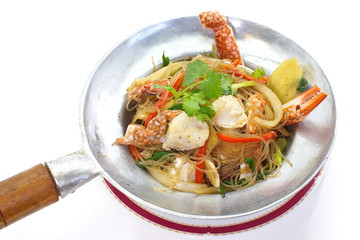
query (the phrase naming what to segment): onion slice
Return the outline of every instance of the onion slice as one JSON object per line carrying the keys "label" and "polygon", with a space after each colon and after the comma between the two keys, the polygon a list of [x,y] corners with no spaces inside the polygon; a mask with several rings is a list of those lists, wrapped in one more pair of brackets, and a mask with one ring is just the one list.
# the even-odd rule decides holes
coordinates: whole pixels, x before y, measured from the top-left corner
{"label": "onion slice", "polygon": [[283,109],[282,104],[280,100],[276,94],[269,88],[266,86],[262,84],[257,84],[253,86],[253,88],[265,96],[274,110],[274,115],[275,115],[273,120],[269,120],[263,119],[257,116],[256,116],[252,119],[258,124],[265,127],[270,128],[274,127],[275,126],[280,122],[283,117]]}

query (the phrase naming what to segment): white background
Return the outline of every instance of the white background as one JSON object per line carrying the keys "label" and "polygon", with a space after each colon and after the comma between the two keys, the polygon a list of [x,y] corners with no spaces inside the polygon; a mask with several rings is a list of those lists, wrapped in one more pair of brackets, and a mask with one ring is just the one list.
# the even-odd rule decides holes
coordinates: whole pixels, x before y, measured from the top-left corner
{"label": "white background", "polygon": [[78,123],[78,106],[83,86],[95,66],[108,50],[125,37],[146,26],[172,18],[194,15],[206,10],[218,10],[226,15],[247,19],[267,26],[294,40],[314,57],[326,74],[333,88],[337,104],[338,122],[337,139],[329,159],[322,182],[315,193],[309,196],[291,212],[273,222],[255,230],[219,237],[182,234],[158,227],[136,216],[119,203],[106,188],[100,178],[95,179],[59,202],[0,231],[0,240],[97,239],[232,239],[356,239],[358,235],[358,217],[360,213],[359,182],[358,130],[359,90],[359,47],[360,39],[358,24],[360,20],[357,1],[253,1],[194,1],[105,1],[38,1],[14,1],[0,1],[0,179],[4,179],[40,163],[60,157],[80,149],[81,141]]}

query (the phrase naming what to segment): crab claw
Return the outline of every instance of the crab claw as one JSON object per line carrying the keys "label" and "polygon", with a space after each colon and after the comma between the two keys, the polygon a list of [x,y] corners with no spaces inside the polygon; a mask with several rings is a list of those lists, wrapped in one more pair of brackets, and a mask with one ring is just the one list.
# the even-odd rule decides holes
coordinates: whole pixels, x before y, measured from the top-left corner
{"label": "crab claw", "polygon": [[289,125],[295,123],[303,121],[307,115],[309,115],[328,95],[320,89],[317,85],[315,85],[304,92],[288,102],[283,105],[284,116],[281,121],[286,123],[284,125]]}
{"label": "crab claw", "polygon": [[217,11],[209,11],[198,14],[203,27],[208,28],[213,30],[215,34],[215,41],[218,52],[221,59],[228,59],[236,63],[235,65],[239,64],[244,65],[243,61],[241,57],[237,43],[232,30],[225,16],[221,14]]}

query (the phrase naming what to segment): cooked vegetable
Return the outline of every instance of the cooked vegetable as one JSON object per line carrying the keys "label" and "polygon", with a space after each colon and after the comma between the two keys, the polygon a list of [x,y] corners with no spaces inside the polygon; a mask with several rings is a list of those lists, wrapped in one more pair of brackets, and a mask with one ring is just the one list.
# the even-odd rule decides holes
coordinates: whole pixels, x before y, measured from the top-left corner
{"label": "cooked vegetable", "polygon": [[129,148],[131,153],[134,158],[135,162],[136,162],[140,159],[140,155],[137,149],[134,145],[129,145]]}
{"label": "cooked vegetable", "polygon": [[205,159],[205,164],[206,174],[213,187],[219,188],[220,184],[220,179],[219,174],[216,168],[216,167],[213,162],[208,159]]}
{"label": "cooked vegetable", "polygon": [[297,58],[291,58],[282,62],[272,73],[269,78],[268,87],[273,90],[280,100],[282,104],[286,103],[295,97],[297,90],[296,90],[303,76],[303,70]]}
{"label": "cooked vegetable", "polygon": [[256,78],[258,79],[265,76],[265,70],[261,67],[257,67],[252,73],[251,75]]}
{"label": "cooked vegetable", "polygon": [[305,79],[307,78],[302,77],[304,78],[301,78],[301,80],[297,88],[296,89],[297,91],[301,93],[305,91],[307,87],[308,83],[309,82]]}
{"label": "cooked vegetable", "polygon": [[171,95],[170,91],[165,91],[161,94],[161,98],[155,103],[154,108],[155,110],[150,113],[147,117],[144,125],[145,127],[148,126],[149,123],[158,113],[157,109],[161,109],[166,103],[167,102],[166,99],[168,99]]}
{"label": "cooked vegetable", "polygon": [[226,191],[224,185],[220,185],[219,190],[222,197],[223,199],[225,197],[226,193]]}
{"label": "cooked vegetable", "polygon": [[256,85],[256,82],[254,81],[245,81],[247,82],[243,82],[231,85],[232,94],[235,94],[238,89],[240,88],[252,86]]}
{"label": "cooked vegetable", "polygon": [[[169,154],[169,152],[163,151],[154,151],[153,155],[150,157],[144,160],[145,161],[149,161],[144,165],[143,163],[140,159],[139,155],[138,155],[137,159],[135,156],[136,162],[136,166],[141,167],[139,168],[144,168],[148,167],[152,165],[151,161],[157,161],[163,157],[164,155]],[[132,149],[131,146],[130,149]],[[133,145],[132,147],[134,147]],[[132,151],[134,151],[133,149]],[[138,154],[140,153],[136,153]]]}
{"label": "cooked vegetable", "polygon": [[284,138],[278,138],[276,142],[275,156],[275,161],[276,159],[277,164],[282,165],[283,159],[283,154],[282,154],[285,147],[287,143],[287,140]]}
{"label": "cooked vegetable", "polygon": [[239,179],[237,182],[232,182],[227,180],[223,181],[223,184],[230,185],[240,185],[245,186],[247,184],[247,180],[244,178]]}
{"label": "cooked vegetable", "polygon": [[268,120],[260,118],[256,116],[253,120],[259,124],[260,125],[269,128],[271,128],[275,126],[279,123],[283,116],[283,110],[282,105],[277,95],[270,89],[264,85],[262,84],[258,84],[253,86],[253,88],[261,93],[266,97],[273,109],[273,111],[275,115],[273,120]]}
{"label": "cooked vegetable", "polygon": [[212,194],[219,193],[219,188],[212,187],[206,186],[208,187],[197,188],[195,191],[195,193],[200,194]]}
{"label": "cooked vegetable", "polygon": [[[154,108],[155,110],[150,113],[147,117],[144,125],[145,127],[148,126],[149,122],[157,115],[159,109],[163,108],[166,103],[169,102],[169,98],[173,95],[172,94],[169,90],[165,90],[161,95],[161,98],[155,103]],[[182,75],[181,74],[175,82],[172,88],[176,91],[176,89],[178,89],[182,83],[184,76]]]}
{"label": "cooked vegetable", "polygon": [[117,138],[115,143],[129,145],[137,166],[144,168],[159,182],[171,189],[201,194],[220,193],[224,198],[225,192],[250,187],[259,181],[277,175],[284,159],[291,166],[290,162],[283,154],[286,143],[285,137],[291,135],[284,129],[288,125],[302,121],[327,96],[319,87],[315,86],[293,98],[296,94],[306,88],[306,80],[302,78],[302,68],[296,58],[285,60],[268,78],[261,66],[253,71],[246,68],[237,48],[236,42],[226,18],[214,10],[200,15],[201,24],[215,31],[216,48],[213,57],[217,49],[222,60],[199,55],[188,61],[173,63],[163,52],[162,59],[165,67],[146,77],[135,80],[128,90],[127,110],[136,112],[123,137]]}
{"label": "cooked vegetable", "polygon": [[206,152],[210,152],[209,153],[216,147],[219,142],[219,137],[218,139],[217,133],[214,127],[214,126],[209,124],[209,137],[207,141],[207,145]]}
{"label": "cooked vegetable", "polygon": [[206,147],[207,143],[205,143],[201,148],[200,146],[197,156],[196,164],[195,177],[195,182],[198,183],[204,183],[204,176],[203,178],[205,166],[204,156],[206,153]]}
{"label": "cooked vegetable", "polygon": [[148,167],[147,170],[150,174],[152,177],[165,186],[171,188],[181,191],[190,192],[195,192],[199,189],[203,189],[209,187],[205,184],[199,184],[191,182],[175,180],[174,176],[170,175],[172,174],[167,174],[157,168],[152,167]]}
{"label": "cooked vegetable", "polygon": [[256,178],[256,180],[261,180],[265,179],[265,176],[270,174],[269,173],[267,170],[264,170],[263,173],[258,174]]}
{"label": "cooked vegetable", "polygon": [[260,136],[256,137],[234,137],[225,135],[219,132],[217,132],[218,137],[223,141],[225,142],[238,143],[242,143],[257,142],[261,142],[263,138],[265,141],[276,138],[277,137],[277,133],[274,131],[269,131],[269,132]]}
{"label": "cooked vegetable", "polygon": [[203,61],[201,60],[195,60],[187,65],[186,72],[184,80],[182,84],[182,86],[187,86],[193,83],[196,79],[201,78],[205,78],[206,74],[208,73],[209,69],[208,65]]}
{"label": "cooked vegetable", "polygon": [[170,153],[166,151],[154,151],[153,155],[145,160],[151,160],[156,161],[163,157],[165,155]]}
{"label": "cooked vegetable", "polygon": [[247,158],[243,161],[248,164],[251,170],[254,171],[255,169],[255,163],[253,159],[251,158]]}
{"label": "cooked vegetable", "polygon": [[250,74],[247,69],[242,67],[236,67],[232,65],[223,65],[224,68],[229,70],[232,71],[235,76],[241,77],[246,80],[250,81],[254,81],[260,83],[267,83],[269,79],[269,77],[265,76],[259,76],[263,74],[256,74],[257,77],[254,77],[251,72]]}
{"label": "cooked vegetable", "polygon": [[[218,98],[222,95],[224,91],[230,91],[231,87],[229,80],[229,76],[221,73],[217,73],[213,70],[203,61],[198,59],[188,64],[186,70],[184,78],[182,82],[183,90],[179,92],[173,87],[167,86],[155,85],[154,88],[162,88],[172,93],[175,97],[175,101],[181,98],[182,100],[181,106],[177,104],[176,108],[183,110],[191,117],[196,116],[203,122],[212,118],[215,114],[215,112],[210,101]],[[201,81],[194,81],[201,78]]]}
{"label": "cooked vegetable", "polygon": [[156,71],[145,77],[141,78],[135,80],[129,88],[127,88],[127,91],[131,91],[134,87],[144,85],[146,82],[151,81],[162,79],[165,79],[170,76],[174,76],[178,71],[182,69],[183,65],[187,62],[183,61],[181,61],[176,63],[170,62],[168,65],[168,66],[162,68]]}
{"label": "cooked vegetable", "polygon": [[[139,123],[136,118],[128,127],[124,137],[116,139],[118,144],[129,144],[137,166],[147,169],[152,176],[166,186],[177,190],[198,193],[216,193],[250,187],[259,181],[275,175],[284,160],[288,161],[283,154],[283,149],[285,145],[281,139],[276,142],[278,135],[288,136],[287,132],[283,130],[284,126],[289,123],[284,114],[297,116],[297,112],[287,110],[274,92],[263,82],[256,80],[250,81],[245,78],[256,79],[248,70],[244,71],[247,78],[237,75],[232,69],[232,63],[228,63],[229,68],[223,67],[224,61],[198,56],[181,67],[185,70],[178,71],[175,75],[166,79],[172,86],[164,84],[164,80],[146,82],[145,101],[139,103],[136,116],[142,116]],[[151,156],[144,160],[141,155],[145,155],[150,148],[155,153]],[[303,107],[305,112],[307,108],[313,109],[311,105]],[[316,97],[317,93],[306,94]],[[263,78],[261,71],[258,77]]]}
{"label": "cooked vegetable", "polygon": [[165,67],[169,65],[170,61],[169,57],[165,56],[165,52],[163,52],[162,58],[163,62],[162,66]]}

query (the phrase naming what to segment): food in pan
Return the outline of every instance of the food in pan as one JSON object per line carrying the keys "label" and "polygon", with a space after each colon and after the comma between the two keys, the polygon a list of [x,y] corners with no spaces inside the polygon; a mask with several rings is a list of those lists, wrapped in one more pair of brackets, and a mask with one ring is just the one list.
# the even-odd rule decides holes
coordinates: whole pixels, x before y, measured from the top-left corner
{"label": "food in pan", "polygon": [[203,26],[214,31],[216,46],[210,56],[199,55],[188,60],[173,62],[163,54],[164,66],[147,77],[136,79],[128,89],[128,110],[135,112],[132,121],[128,126],[124,136],[115,140],[117,144],[128,145],[138,167],[144,168],[158,181],[168,188],[201,194],[212,193],[224,193],[228,191],[251,187],[258,182],[278,175],[284,162],[291,164],[284,154],[289,133],[285,126],[300,122],[326,98],[327,94],[315,85],[310,88],[303,74],[303,69],[296,57],[284,60],[268,77],[262,67],[252,70],[244,66],[237,44],[226,18],[216,11],[200,13],[200,20]]}

